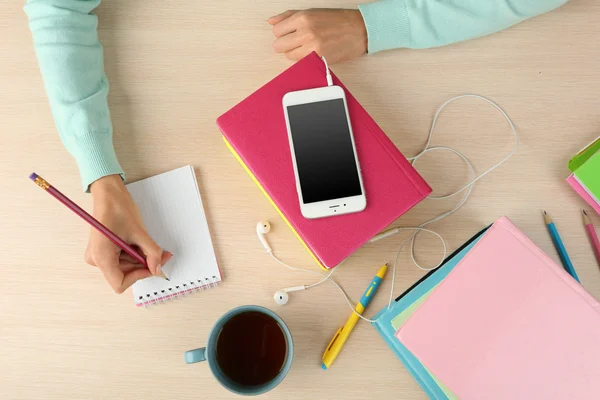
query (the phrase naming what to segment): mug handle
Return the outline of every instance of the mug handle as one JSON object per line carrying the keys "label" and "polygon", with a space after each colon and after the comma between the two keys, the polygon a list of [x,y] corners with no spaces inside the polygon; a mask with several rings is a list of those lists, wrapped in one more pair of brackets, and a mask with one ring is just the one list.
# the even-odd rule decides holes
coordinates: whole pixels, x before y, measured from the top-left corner
{"label": "mug handle", "polygon": [[191,350],[185,352],[185,360],[186,364],[190,364],[199,362],[206,361],[206,349],[204,346],[203,348],[199,348]]}

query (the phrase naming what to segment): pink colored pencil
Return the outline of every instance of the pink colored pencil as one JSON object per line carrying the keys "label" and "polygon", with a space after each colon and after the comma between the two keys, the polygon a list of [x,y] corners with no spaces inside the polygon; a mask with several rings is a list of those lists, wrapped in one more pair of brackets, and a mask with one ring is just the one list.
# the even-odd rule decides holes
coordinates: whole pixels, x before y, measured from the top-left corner
{"label": "pink colored pencil", "polygon": [[582,210],[584,224],[585,226],[593,249],[599,266],[600,266],[600,241],[596,233],[595,228],[585,210]]}
{"label": "pink colored pencil", "polygon": [[[46,191],[101,233],[113,243],[141,264],[147,268],[148,266],[145,257],[139,253],[130,245],[115,234],[84,210],[41,177],[34,173],[32,173],[29,178],[40,187]],[[168,279],[165,274],[161,272],[161,276],[166,279]]]}

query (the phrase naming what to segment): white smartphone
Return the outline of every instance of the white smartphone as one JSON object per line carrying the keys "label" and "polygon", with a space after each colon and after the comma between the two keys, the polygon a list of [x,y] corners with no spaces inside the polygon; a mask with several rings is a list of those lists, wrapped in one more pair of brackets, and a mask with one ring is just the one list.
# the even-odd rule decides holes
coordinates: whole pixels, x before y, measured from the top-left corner
{"label": "white smartphone", "polygon": [[302,215],[306,218],[312,219],[363,211],[366,206],[366,198],[344,92],[338,85],[319,88],[287,93],[283,98],[283,105],[292,157],[297,189]]}

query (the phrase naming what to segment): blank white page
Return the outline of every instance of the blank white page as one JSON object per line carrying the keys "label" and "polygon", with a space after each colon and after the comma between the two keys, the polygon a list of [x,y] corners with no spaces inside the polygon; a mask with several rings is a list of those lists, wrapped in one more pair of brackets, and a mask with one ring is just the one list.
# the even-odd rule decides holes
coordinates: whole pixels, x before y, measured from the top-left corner
{"label": "blank white page", "polygon": [[126,185],[138,206],[149,235],[165,250],[170,251],[175,256],[161,269],[170,278],[170,282],[160,277],[152,277],[136,282],[133,286],[134,302],[139,306],[144,306],[194,291],[215,286],[221,281],[221,277],[194,170],[191,166],[186,166],[174,170]]}

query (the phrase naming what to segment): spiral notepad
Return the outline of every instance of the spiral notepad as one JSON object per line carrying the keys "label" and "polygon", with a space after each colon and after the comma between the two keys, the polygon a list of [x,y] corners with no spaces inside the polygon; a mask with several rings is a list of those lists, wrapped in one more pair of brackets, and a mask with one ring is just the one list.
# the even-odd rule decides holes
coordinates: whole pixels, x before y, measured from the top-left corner
{"label": "spiral notepad", "polygon": [[137,306],[146,306],[162,302],[201,290],[216,287],[221,280],[221,276],[211,238],[194,170],[190,165],[126,185],[138,205],[147,231],[158,245],[175,255],[161,270],[169,277],[170,281],[157,277],[152,277],[136,282],[133,286],[134,301]]}

